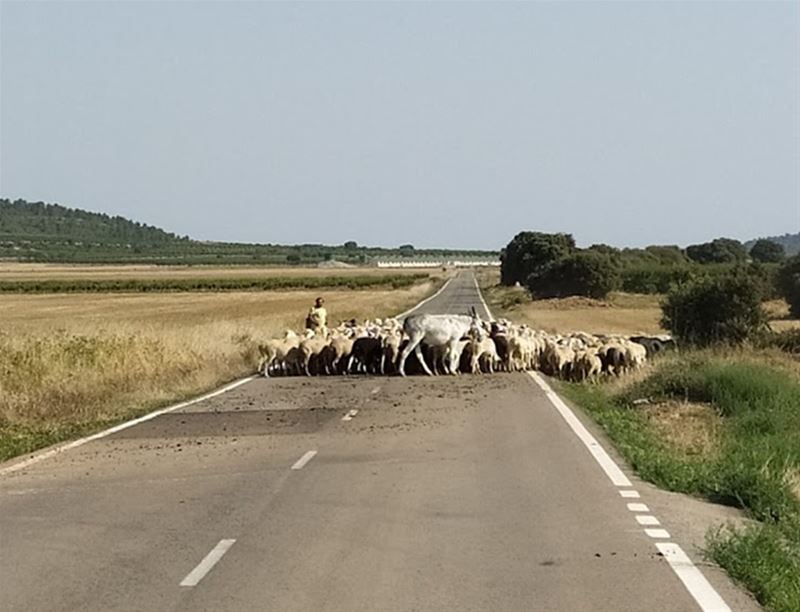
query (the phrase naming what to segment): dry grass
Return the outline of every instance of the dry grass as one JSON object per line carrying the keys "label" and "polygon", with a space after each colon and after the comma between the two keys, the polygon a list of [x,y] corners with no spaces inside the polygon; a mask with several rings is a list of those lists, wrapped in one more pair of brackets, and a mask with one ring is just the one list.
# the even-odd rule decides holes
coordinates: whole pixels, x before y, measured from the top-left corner
{"label": "dry grass", "polygon": [[[252,371],[255,364],[255,348],[258,341],[281,333],[286,328],[299,328],[317,292],[296,291],[260,293],[125,295],[0,295],[0,353],[3,357],[0,372],[0,436],[5,426],[50,427],[78,422],[104,421],[200,392]],[[432,282],[406,289],[366,291],[342,291],[324,291],[331,320],[385,316],[403,311],[436,289]]]}
{"label": "dry grass", "polygon": [[692,456],[698,455],[709,459],[718,452],[723,423],[722,419],[714,408],[709,404],[673,401],[669,401],[649,406],[643,406],[642,410],[656,434],[672,448],[685,455]]}
{"label": "dry grass", "polygon": [[494,314],[552,333],[565,333],[579,330],[596,334],[654,334],[665,333],[660,325],[661,311],[659,304],[660,296],[617,293],[612,293],[607,300],[596,300],[589,298],[577,297],[531,301],[523,288],[509,288],[493,286],[486,290],[488,300]]}
{"label": "dry grass", "polygon": [[[148,279],[266,278],[292,276],[314,277],[327,276],[353,276],[419,273],[420,270],[399,268],[355,267],[348,268],[288,267],[210,266],[199,265],[193,266],[118,265],[57,264],[0,262],[0,281],[90,279],[95,280]],[[433,268],[424,272],[437,273],[437,269]]]}

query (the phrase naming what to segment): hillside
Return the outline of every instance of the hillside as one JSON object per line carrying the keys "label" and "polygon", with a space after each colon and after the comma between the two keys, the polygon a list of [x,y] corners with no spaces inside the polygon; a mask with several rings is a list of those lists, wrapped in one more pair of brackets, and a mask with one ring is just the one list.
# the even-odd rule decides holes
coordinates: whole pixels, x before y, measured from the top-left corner
{"label": "hillside", "polygon": [[158,228],[120,217],[74,209],[55,204],[18,200],[0,199],[0,259],[40,262],[89,263],[125,263],[258,265],[315,264],[329,259],[354,264],[363,264],[379,258],[424,257],[464,257],[477,258],[498,257],[498,252],[461,250],[417,249],[410,245],[395,249],[359,246],[353,242],[338,246],[315,244],[294,245],[250,244],[197,241],[170,233]]}
{"label": "hillside", "polygon": [[0,240],[63,241],[69,240],[114,245],[138,244],[143,245],[172,243],[182,240],[175,235],[155,227],[128,220],[122,217],[68,208],[57,204],[31,203],[21,200],[12,201],[0,198]]}
{"label": "hillside", "polygon": [[[786,252],[787,256],[791,256],[800,253],[800,233],[790,234],[788,233],[780,236],[776,236],[764,237],[768,240],[783,245]],[[755,240],[752,240],[745,243],[745,247],[749,250],[754,244]]]}

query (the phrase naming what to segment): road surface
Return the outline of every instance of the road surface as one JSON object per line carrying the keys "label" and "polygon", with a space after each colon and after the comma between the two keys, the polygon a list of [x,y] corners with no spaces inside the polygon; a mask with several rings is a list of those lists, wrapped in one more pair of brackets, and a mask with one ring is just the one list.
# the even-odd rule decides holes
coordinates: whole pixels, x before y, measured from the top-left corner
{"label": "road surface", "polygon": [[[373,611],[686,611],[703,609],[669,564],[671,560],[690,584],[700,574],[705,596],[720,595],[734,611],[759,609],[716,569],[678,563],[671,548],[657,549],[657,544],[679,545],[697,561],[694,543],[702,538],[707,506],[639,483],[621,463],[625,486],[616,486],[573,428],[582,422],[608,446],[583,415],[570,425],[537,382],[524,373],[491,376],[415,377],[257,378],[226,392],[0,476],[0,609],[6,611]],[[433,312],[484,308],[471,273],[464,272],[421,308]],[[652,538],[644,529],[668,529],[670,537]],[[621,491],[636,491],[640,498],[623,498]]]}

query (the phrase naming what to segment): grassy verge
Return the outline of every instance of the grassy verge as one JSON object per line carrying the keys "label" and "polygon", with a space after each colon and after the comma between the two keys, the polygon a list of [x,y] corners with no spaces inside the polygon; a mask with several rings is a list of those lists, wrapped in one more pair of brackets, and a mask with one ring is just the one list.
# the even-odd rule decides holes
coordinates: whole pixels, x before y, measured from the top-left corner
{"label": "grassy verge", "polygon": [[[755,522],[743,528],[724,527],[708,536],[707,554],[755,594],[764,607],[775,612],[796,612],[800,607],[800,405],[800,385],[792,371],[764,363],[760,355],[744,353],[731,355],[709,352],[691,352],[684,355],[673,355],[659,362],[644,376],[623,385],[612,383],[601,385],[561,384],[563,393],[591,413],[613,439],[621,452],[643,478],[666,489],[702,496],[712,500],[742,508]],[[693,427],[687,418],[674,418],[685,407],[695,407],[693,411],[683,410],[696,420],[699,413],[704,415],[701,427]],[[704,432],[687,441],[685,432],[695,429]]]}
{"label": "grassy verge", "polygon": [[150,279],[57,279],[35,280],[0,280],[0,293],[48,294],[57,293],[112,293],[187,292],[257,291],[297,289],[339,288],[358,289],[389,287],[396,289],[408,287],[429,278],[427,274],[392,274],[380,276],[372,275],[348,276],[309,276],[301,277],[281,276],[262,278],[172,278]]}

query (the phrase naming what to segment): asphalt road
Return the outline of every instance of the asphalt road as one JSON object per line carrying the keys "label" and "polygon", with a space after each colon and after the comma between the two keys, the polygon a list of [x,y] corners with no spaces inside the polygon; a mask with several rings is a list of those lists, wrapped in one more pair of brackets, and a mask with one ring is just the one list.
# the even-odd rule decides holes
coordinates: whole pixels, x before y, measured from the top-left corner
{"label": "asphalt road", "polygon": [[[727,512],[639,483],[619,461],[627,486],[615,486],[537,382],[524,373],[489,376],[415,377],[258,378],[227,392],[0,476],[0,611],[21,611],[358,611],[685,611],[701,609],[656,544],[677,544],[694,558],[706,526]],[[482,305],[470,273],[464,273],[423,307],[435,311]],[[759,609],[715,568],[701,567],[703,574],[734,611]],[[659,539],[648,536],[640,516],[656,516],[670,536]],[[578,413],[578,418],[607,446],[592,424]],[[629,502],[646,504],[646,511],[628,509]],[[640,498],[622,498],[622,491],[638,491]]]}
{"label": "asphalt road", "polygon": [[404,314],[406,316],[413,314],[470,314],[473,307],[483,320],[492,320],[493,318],[482,297],[473,273],[469,271],[462,271],[452,278],[442,290]]}

